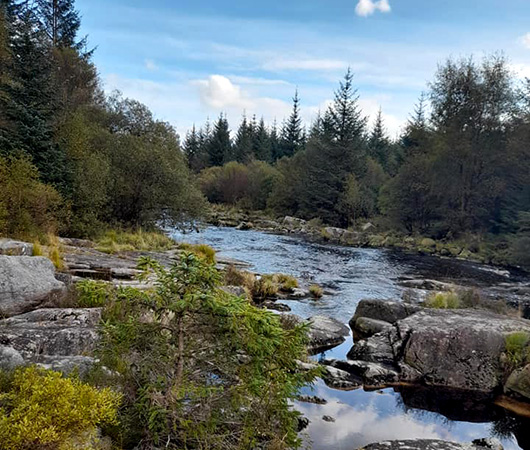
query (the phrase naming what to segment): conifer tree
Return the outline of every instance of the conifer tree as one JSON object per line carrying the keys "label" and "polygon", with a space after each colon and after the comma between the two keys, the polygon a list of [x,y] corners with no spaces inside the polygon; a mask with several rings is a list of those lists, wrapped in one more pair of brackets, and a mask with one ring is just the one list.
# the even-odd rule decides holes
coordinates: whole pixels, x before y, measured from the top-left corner
{"label": "conifer tree", "polygon": [[281,156],[291,157],[296,153],[303,148],[305,140],[304,132],[302,124],[302,120],[300,114],[300,101],[298,91],[297,89],[293,98],[293,108],[290,116],[284,124],[283,126],[281,138]]}
{"label": "conifer tree", "polygon": [[208,153],[210,166],[221,166],[226,162],[230,161],[232,156],[232,146],[228,122],[225,115],[221,114],[215,125],[210,139],[208,145]]}
{"label": "conifer tree", "polygon": [[79,12],[75,10],[74,0],[36,0],[41,27],[45,33],[52,47],[57,48],[74,48],[79,50],[86,44],[86,38],[80,41],[76,41],[81,22]]}
{"label": "conifer tree", "polygon": [[235,140],[233,151],[233,159],[238,162],[243,163],[249,162],[252,156],[253,150],[253,132],[252,125],[247,119],[246,115],[243,115],[243,118],[238,130]]}
{"label": "conifer tree", "polygon": [[269,136],[263,117],[262,117],[254,132],[253,139],[253,153],[256,159],[263,161],[270,162],[272,157],[271,144]]}

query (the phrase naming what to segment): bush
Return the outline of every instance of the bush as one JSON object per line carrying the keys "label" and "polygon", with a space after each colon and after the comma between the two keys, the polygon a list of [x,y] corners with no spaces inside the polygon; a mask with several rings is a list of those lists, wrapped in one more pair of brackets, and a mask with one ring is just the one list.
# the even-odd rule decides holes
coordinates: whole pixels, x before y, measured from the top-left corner
{"label": "bush", "polygon": [[90,308],[101,307],[105,305],[113,289],[113,286],[106,282],[87,279],[77,282],[75,286],[77,295],[77,306],[81,308]]}
{"label": "bush", "polygon": [[87,450],[94,449],[98,440],[96,428],[104,424],[117,424],[117,412],[120,402],[120,395],[108,389],[100,390],[82,383],[74,378],[65,378],[59,373],[35,367],[29,367],[16,370],[11,381],[2,383],[2,391],[0,395],[0,445],[3,450],[45,450],[49,449],[70,450],[83,448]]}
{"label": "bush", "polygon": [[292,409],[290,401],[297,395],[300,388],[314,379],[315,373],[297,371],[297,361],[306,357],[306,327],[298,325],[288,329],[282,327],[278,315],[256,308],[244,299],[233,296],[218,289],[221,276],[213,265],[191,253],[183,253],[179,262],[167,270],[153,260],[144,259],[141,264],[145,270],[156,274],[157,286],[155,291],[134,294],[134,290],[106,306],[99,354],[103,365],[118,375],[116,381],[126,395],[120,417],[122,425],[114,437],[125,447],[136,447],[140,442],[144,448],[221,448],[225,449],[260,448],[291,449],[299,444],[296,428],[298,413]]}
{"label": "bush", "polygon": [[56,232],[58,225],[58,219],[63,207],[62,200],[58,192],[51,187],[40,182],[37,169],[26,156],[17,157],[13,156],[4,157],[0,156],[0,235],[18,236],[24,238],[40,237],[50,232]]}
{"label": "bush", "polygon": [[424,303],[424,307],[439,309],[457,309],[461,307],[461,303],[459,297],[457,293],[450,291],[452,292],[441,292],[433,294],[428,297]]}
{"label": "bush", "polygon": [[255,281],[252,291],[252,296],[254,300],[263,300],[269,298],[275,297],[278,293],[278,286],[272,277],[267,276],[263,276]]}
{"label": "bush", "polygon": [[314,284],[309,287],[309,291],[310,293],[313,297],[318,299],[323,297],[324,292],[322,288],[318,284]]}
{"label": "bush", "polygon": [[111,254],[126,251],[163,251],[168,250],[175,246],[176,242],[161,232],[147,232],[140,229],[136,231],[121,231],[115,230],[107,231],[103,236],[96,240],[97,250]]}
{"label": "bush", "polygon": [[250,272],[238,270],[234,265],[229,265],[226,270],[224,276],[225,284],[230,286],[240,286],[246,288],[250,293],[254,289],[254,285],[256,281],[256,276]]}
{"label": "bush", "polygon": [[507,356],[512,368],[516,368],[521,366],[526,363],[529,359],[530,353],[528,345],[530,342],[530,334],[523,332],[516,332],[507,336],[505,344],[506,346],[506,352]]}

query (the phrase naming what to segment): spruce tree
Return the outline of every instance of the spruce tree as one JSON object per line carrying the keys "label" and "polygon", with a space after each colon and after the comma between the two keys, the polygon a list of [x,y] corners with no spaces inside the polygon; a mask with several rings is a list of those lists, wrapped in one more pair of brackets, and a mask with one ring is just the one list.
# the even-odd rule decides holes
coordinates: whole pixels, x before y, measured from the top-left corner
{"label": "spruce tree", "polygon": [[86,38],[80,41],[76,41],[77,36],[81,23],[79,12],[75,10],[74,0],[36,0],[41,28],[45,33],[52,47],[57,48],[74,48],[80,51],[86,42]]}
{"label": "spruce tree", "polygon": [[42,32],[39,28],[37,18],[34,11],[26,2],[20,3],[4,1],[6,20],[12,59],[12,68],[11,75],[14,82],[7,89],[9,99],[5,114],[14,125],[9,133],[2,133],[2,146],[9,149],[26,151],[39,170],[42,180],[55,185],[65,192],[68,182],[65,153],[54,143],[55,101],[50,51]]}
{"label": "spruce tree", "polygon": [[183,149],[187,159],[189,168],[195,172],[199,172],[207,166],[208,160],[208,156],[204,149],[201,140],[201,132],[196,129],[195,125],[193,125],[192,130],[187,133],[185,140],[183,144]]}
{"label": "spruce tree", "polygon": [[210,139],[208,145],[208,153],[210,166],[221,166],[226,162],[230,161],[232,156],[232,145],[230,137],[229,125],[225,115],[221,114],[215,125]]}
{"label": "spruce tree", "polygon": [[283,126],[281,138],[281,156],[291,157],[296,153],[303,148],[305,142],[304,129],[303,131],[302,120],[300,114],[300,101],[297,89],[293,98],[293,108],[290,116],[284,124]]}
{"label": "spruce tree", "polygon": [[379,109],[375,122],[368,141],[368,147],[370,156],[384,168],[386,168],[389,160],[391,148],[390,147],[390,142],[386,134],[386,128],[385,130],[381,109]]}
{"label": "spruce tree", "polygon": [[233,151],[233,159],[238,162],[245,163],[249,162],[252,157],[253,149],[253,133],[252,124],[248,122],[246,115],[244,115],[241,123],[238,129],[237,134],[235,140]]}
{"label": "spruce tree", "polygon": [[253,153],[255,158],[262,161],[271,162],[272,157],[271,144],[269,136],[263,117],[262,117],[254,132],[253,139]]}

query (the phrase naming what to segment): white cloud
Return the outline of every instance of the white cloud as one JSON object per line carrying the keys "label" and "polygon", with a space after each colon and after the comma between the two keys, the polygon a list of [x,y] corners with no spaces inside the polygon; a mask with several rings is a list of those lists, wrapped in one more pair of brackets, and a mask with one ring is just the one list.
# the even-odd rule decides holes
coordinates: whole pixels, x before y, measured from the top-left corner
{"label": "white cloud", "polygon": [[145,67],[150,71],[157,71],[158,69],[158,67],[156,63],[151,59],[146,59],[145,62]]}
{"label": "white cloud", "polygon": [[279,70],[301,70],[316,71],[320,70],[324,71],[344,69],[349,65],[345,62],[340,60],[326,59],[274,59],[263,64],[263,69],[272,71]]}
{"label": "white cloud", "polygon": [[528,33],[526,34],[520,38],[520,43],[521,41],[522,45],[529,49],[530,49],[530,33]]}
{"label": "white cloud", "polygon": [[377,10],[383,13],[389,13],[391,10],[391,8],[388,0],[359,0],[355,10],[357,15],[364,17],[374,14]]}
{"label": "white cloud", "polygon": [[205,80],[198,80],[194,83],[199,87],[200,97],[203,104],[209,107],[221,110],[234,107],[245,109],[252,106],[252,102],[239,86],[232,83],[227,77],[220,75],[211,75]]}

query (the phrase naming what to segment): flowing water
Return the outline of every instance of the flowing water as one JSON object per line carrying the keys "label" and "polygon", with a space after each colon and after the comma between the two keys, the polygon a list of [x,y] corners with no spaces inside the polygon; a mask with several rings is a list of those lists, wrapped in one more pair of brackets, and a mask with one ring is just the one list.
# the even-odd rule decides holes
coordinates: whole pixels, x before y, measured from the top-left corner
{"label": "flowing water", "polygon": [[[400,280],[425,278],[478,287],[487,291],[502,283],[525,284],[529,281],[523,276],[468,262],[424,256],[418,256],[380,249],[362,249],[312,243],[298,237],[276,235],[255,231],[239,231],[232,228],[209,227],[201,233],[185,234],[174,232],[175,239],[195,243],[206,243],[218,250],[220,257],[244,261],[257,273],[286,273],[324,286],[328,294],[318,301],[310,299],[287,301],[293,312],[306,318],[320,313],[347,323],[354,314],[357,304],[363,298],[400,299],[405,290],[400,284]],[[322,405],[296,402],[296,407],[311,421],[304,433],[304,439],[316,450],[353,450],[370,443],[391,439],[434,438],[468,443],[477,438],[494,436],[500,439],[507,450],[530,448],[530,420],[517,417],[481,399],[456,397],[454,392],[411,389],[396,392],[392,389],[370,392],[359,390],[346,392],[330,389],[321,380],[312,388],[307,388],[305,393],[325,398],[329,403]],[[344,358],[353,343],[351,336],[346,343],[320,356]],[[335,422],[323,421],[322,416],[331,416]]]}

